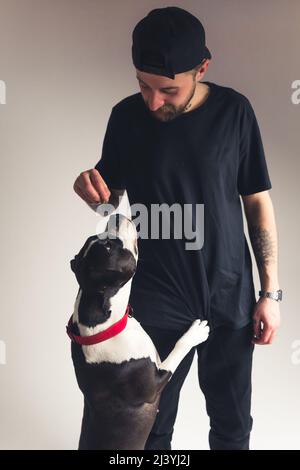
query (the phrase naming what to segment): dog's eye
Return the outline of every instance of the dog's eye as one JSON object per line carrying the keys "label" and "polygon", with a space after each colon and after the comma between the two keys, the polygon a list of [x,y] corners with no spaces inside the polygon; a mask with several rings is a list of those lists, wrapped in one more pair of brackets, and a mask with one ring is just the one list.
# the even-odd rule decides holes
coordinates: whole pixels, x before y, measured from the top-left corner
{"label": "dog's eye", "polygon": [[107,286],[102,286],[102,289],[100,289],[96,292],[103,294]]}

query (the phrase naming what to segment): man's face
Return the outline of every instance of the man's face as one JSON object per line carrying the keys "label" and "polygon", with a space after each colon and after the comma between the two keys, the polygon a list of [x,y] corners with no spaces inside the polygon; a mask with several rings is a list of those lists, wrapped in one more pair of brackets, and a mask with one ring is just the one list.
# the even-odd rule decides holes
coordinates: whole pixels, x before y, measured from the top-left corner
{"label": "man's face", "polygon": [[143,72],[136,69],[136,74],[140,87],[142,96],[147,107],[152,116],[161,121],[168,121],[172,120],[181,114],[186,111],[188,105],[194,96],[197,84],[196,78],[193,74],[182,73],[175,75],[175,79],[171,79],[167,77]]}

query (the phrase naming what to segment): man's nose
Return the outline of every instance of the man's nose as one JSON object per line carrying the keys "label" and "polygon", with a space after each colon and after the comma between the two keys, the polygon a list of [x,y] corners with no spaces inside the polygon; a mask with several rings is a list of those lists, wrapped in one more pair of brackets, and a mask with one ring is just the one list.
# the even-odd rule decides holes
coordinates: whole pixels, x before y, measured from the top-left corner
{"label": "man's nose", "polygon": [[148,104],[149,108],[151,111],[155,111],[160,108],[164,105],[164,100],[157,94],[153,93],[149,98],[148,100]]}

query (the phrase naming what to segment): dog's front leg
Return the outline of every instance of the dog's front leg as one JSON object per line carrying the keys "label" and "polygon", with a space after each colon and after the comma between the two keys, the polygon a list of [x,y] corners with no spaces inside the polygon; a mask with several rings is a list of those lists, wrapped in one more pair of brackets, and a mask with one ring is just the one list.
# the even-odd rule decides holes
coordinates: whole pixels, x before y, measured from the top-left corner
{"label": "dog's front leg", "polygon": [[[172,375],[182,360],[191,349],[193,347],[207,340],[209,332],[209,328],[206,321],[196,320],[187,331],[176,343],[174,348],[164,361],[158,365],[159,369],[169,371]],[[172,379],[170,375],[169,380]]]}

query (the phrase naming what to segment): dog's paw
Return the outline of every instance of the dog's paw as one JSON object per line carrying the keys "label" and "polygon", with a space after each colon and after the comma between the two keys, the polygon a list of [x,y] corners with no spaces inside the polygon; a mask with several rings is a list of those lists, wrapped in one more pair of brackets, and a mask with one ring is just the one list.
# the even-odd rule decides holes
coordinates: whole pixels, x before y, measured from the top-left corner
{"label": "dog's paw", "polygon": [[181,344],[183,343],[191,348],[207,340],[209,333],[209,327],[206,320],[202,321],[200,319],[196,319],[198,320],[195,320],[187,331],[179,340]]}

